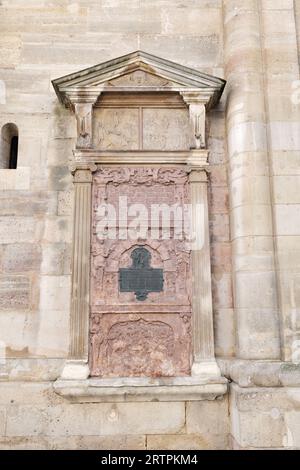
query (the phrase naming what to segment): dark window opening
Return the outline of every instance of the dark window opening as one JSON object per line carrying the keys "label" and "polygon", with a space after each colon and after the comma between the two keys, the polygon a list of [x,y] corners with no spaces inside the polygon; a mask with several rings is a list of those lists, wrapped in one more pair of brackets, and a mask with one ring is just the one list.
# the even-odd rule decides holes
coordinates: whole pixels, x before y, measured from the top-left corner
{"label": "dark window opening", "polygon": [[9,168],[10,169],[16,169],[17,167],[18,148],[18,136],[13,136],[11,140],[10,149]]}
{"label": "dark window opening", "polygon": [[18,141],[19,135],[17,126],[13,123],[7,123],[2,127],[0,135],[0,169],[17,169],[18,151]]}

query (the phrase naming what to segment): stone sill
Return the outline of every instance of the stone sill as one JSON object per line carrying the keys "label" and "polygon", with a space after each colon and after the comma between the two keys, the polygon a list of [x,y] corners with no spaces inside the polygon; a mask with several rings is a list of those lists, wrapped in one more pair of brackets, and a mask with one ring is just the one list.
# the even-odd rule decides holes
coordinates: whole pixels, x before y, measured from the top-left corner
{"label": "stone sill", "polygon": [[213,400],[227,393],[227,380],[223,377],[213,380],[200,380],[196,377],[181,377],[179,378],[166,378],[162,379],[136,378],[98,379],[93,378],[82,380],[66,380],[58,379],[53,385],[54,391],[59,395],[75,403],[120,402],[140,402],[159,401],[164,402],[174,401],[178,402],[183,401],[190,401]]}

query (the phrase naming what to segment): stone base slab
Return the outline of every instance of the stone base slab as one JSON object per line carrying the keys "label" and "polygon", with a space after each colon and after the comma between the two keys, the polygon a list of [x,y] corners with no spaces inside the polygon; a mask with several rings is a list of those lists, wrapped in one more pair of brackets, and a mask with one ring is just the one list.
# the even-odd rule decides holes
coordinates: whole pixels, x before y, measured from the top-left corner
{"label": "stone base slab", "polygon": [[59,395],[75,403],[92,403],[101,402],[105,403],[114,402],[146,402],[157,401],[164,402],[169,401],[173,402],[190,401],[213,400],[227,393],[227,379],[220,377],[216,381],[210,380],[205,381],[195,377],[179,377],[177,378],[162,378],[158,379],[140,378],[95,379],[79,380],[67,380],[59,379],[53,385],[55,392]]}

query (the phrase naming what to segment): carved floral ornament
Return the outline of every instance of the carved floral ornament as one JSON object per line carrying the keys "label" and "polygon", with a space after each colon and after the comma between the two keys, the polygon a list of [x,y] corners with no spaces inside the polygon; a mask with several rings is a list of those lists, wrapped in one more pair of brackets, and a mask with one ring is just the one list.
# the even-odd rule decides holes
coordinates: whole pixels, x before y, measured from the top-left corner
{"label": "carved floral ornament", "polygon": [[111,182],[116,186],[126,183],[130,183],[134,186],[142,184],[147,186],[156,183],[166,184],[166,185],[175,183],[182,184],[187,183],[187,171],[183,169],[179,168],[134,168],[122,167],[112,168],[100,167],[95,177],[95,182],[106,184]]}
{"label": "carved floral ornament", "polygon": [[226,82],[221,79],[152,55],[141,51],[137,51],[132,53],[66,76],[53,80],[52,84],[61,103],[75,112],[77,123],[77,149],[91,149],[93,145],[92,133],[93,125],[93,106],[98,105],[100,95],[107,92],[112,93],[176,93],[180,94],[183,100],[189,109],[190,121],[193,134],[193,140],[191,144],[191,149],[205,149],[205,113],[218,102],[222,94]]}

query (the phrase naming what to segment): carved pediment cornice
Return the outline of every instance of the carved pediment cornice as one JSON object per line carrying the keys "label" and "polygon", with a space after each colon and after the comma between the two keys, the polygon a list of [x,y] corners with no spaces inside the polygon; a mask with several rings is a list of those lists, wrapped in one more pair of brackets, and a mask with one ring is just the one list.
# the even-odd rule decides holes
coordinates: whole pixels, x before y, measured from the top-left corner
{"label": "carved pediment cornice", "polygon": [[209,107],[213,106],[220,98],[225,85],[224,80],[196,70],[141,51],[137,51],[132,53],[59,78],[52,81],[53,86],[60,101],[68,107],[74,102],[89,102],[97,95],[106,92],[191,92],[199,94]]}
{"label": "carved pediment cornice", "polygon": [[217,103],[221,96],[225,85],[224,80],[141,51],[137,51],[132,53],[57,79],[52,82],[57,95],[61,103],[72,110],[75,114],[77,122],[77,149],[89,149],[93,147],[92,133],[93,129],[93,107],[101,107],[102,103],[99,96],[114,97],[111,101],[115,107],[116,104],[124,105],[124,97],[134,96],[135,103],[138,107],[145,96],[154,96],[159,98],[166,108],[173,105],[169,99],[171,93],[180,95],[182,106],[186,105],[189,110],[190,127],[192,132],[190,148],[198,150],[206,149],[205,134],[205,121],[206,111]]}

